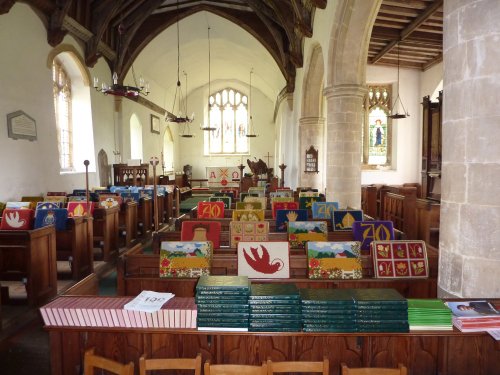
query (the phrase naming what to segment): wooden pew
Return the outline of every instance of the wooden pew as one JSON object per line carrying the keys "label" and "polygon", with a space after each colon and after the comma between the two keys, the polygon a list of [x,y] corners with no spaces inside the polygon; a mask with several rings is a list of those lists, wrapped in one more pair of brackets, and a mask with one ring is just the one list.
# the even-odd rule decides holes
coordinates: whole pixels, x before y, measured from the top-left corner
{"label": "wooden pew", "polygon": [[140,237],[144,238],[148,236],[152,229],[152,221],[153,203],[152,199],[148,198],[141,198],[139,202],[138,211],[138,229]]}
{"label": "wooden pew", "polygon": [[16,231],[4,230],[0,231],[0,279],[5,280],[14,280],[25,281],[27,296],[27,301],[29,305],[36,306],[43,304],[52,298],[57,294],[57,272],[56,249],[56,233],[54,225],[37,229]]}
{"label": "wooden pew", "polygon": [[437,202],[424,199],[419,199],[412,193],[407,195],[390,193],[384,193],[384,206],[381,216],[383,220],[392,220],[395,228],[404,232],[408,239],[416,239],[425,241],[429,245],[439,247],[439,218],[440,206]]}
{"label": "wooden pew", "polygon": [[129,247],[133,245],[138,239],[138,203],[129,201],[124,203],[120,206],[119,215],[119,223],[120,243],[122,247]]}
{"label": "wooden pew", "polygon": [[416,216],[417,238],[425,241],[429,245],[438,248],[439,246],[440,211],[440,204],[435,201],[424,199],[417,199],[415,207],[416,211]]}
{"label": "wooden pew", "polygon": [[[152,247],[153,253],[157,254],[159,253],[160,245],[162,241],[181,241],[181,231],[160,231],[153,234]],[[353,241],[353,237],[352,232],[339,232],[328,232],[328,241]],[[269,241],[288,241],[288,234],[285,232],[269,232]],[[220,236],[220,244],[222,248],[226,248],[230,247],[230,234],[228,230],[222,230]]]}
{"label": "wooden pew", "polygon": [[377,186],[373,185],[367,186],[362,186],[361,201],[361,206],[363,213],[373,218],[378,218],[377,205],[377,193],[378,191]]}
{"label": "wooden pew", "polygon": [[93,229],[94,235],[94,244],[97,244],[102,250],[102,259],[107,262],[113,259],[118,254],[119,246],[119,234],[118,230],[119,226],[119,207],[107,208],[109,209],[99,208],[94,209],[93,218],[94,216],[94,225]]}
{"label": "wooden pew", "polygon": [[94,273],[92,273],[87,276],[81,280],[64,291],[61,295],[99,295],[99,281],[97,275]]}
{"label": "wooden pew", "polygon": [[69,261],[71,269],[71,279],[78,280],[87,275],[93,272],[93,217],[74,217],[67,220],[67,229],[63,231],[56,231],[56,246],[57,260],[62,261]]}
{"label": "wooden pew", "polygon": [[[437,253],[430,248],[429,255],[430,278],[424,279],[373,279],[372,260],[370,255],[362,255],[363,279],[353,280],[315,280],[307,278],[307,256],[304,250],[292,250],[290,256],[290,279],[252,279],[252,283],[294,283],[300,288],[395,288],[407,298],[435,298],[437,294],[437,274],[438,262]],[[186,278],[159,278],[159,265],[160,259],[159,254],[143,254],[139,252],[130,252],[119,257],[117,264],[117,295],[138,295],[143,290],[153,290],[163,292],[171,292],[178,296],[190,297],[194,296],[197,278],[190,279]],[[237,255],[235,249],[216,249],[212,258],[211,275],[237,275]]]}

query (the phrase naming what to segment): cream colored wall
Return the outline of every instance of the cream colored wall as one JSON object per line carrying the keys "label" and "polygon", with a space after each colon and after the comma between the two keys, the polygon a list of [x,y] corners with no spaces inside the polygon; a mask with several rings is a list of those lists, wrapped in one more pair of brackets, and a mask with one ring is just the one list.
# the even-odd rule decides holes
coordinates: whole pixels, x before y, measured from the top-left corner
{"label": "cream colored wall", "polygon": [[[32,142],[24,140],[14,140],[7,137],[6,122],[4,119],[4,129],[0,134],[0,157],[2,161],[2,175],[5,181],[0,186],[0,201],[17,200],[22,196],[40,194],[50,190],[61,190],[68,191],[74,188],[82,188],[85,184],[85,176],[81,173],[60,175],[59,170],[55,117],[53,107],[51,70],[47,63],[47,58],[52,48],[47,42],[47,35],[45,27],[40,19],[27,5],[16,3],[7,14],[1,15],[0,30],[0,68],[2,72],[0,76],[0,115],[5,119],[7,114],[21,109],[36,120],[37,140]],[[109,131],[106,131],[110,112],[103,109],[100,113],[97,105],[93,112],[94,124],[98,124],[103,129],[94,129],[94,140],[96,147],[93,155],[96,159],[99,145],[107,149],[107,141],[98,140],[99,135],[105,139],[109,138]],[[72,45],[81,52],[79,45],[70,37],[65,37],[63,43]],[[98,185],[97,173],[90,173],[89,178],[91,186]],[[21,40],[25,48],[18,48]]]}
{"label": "cream colored wall", "polygon": [[[420,164],[421,114],[422,110],[420,105],[421,101],[420,88],[422,84],[422,73],[416,70],[404,69],[400,69],[400,97],[410,116],[405,119],[393,120],[393,144],[395,147],[393,150],[393,169],[389,170],[368,170],[362,171],[362,184],[399,184],[420,181]],[[397,93],[397,68],[375,66],[367,65],[367,84],[393,84],[393,98]]]}
{"label": "cream colored wall", "polygon": [[[275,134],[275,126],[273,121],[274,103],[259,90],[252,86],[252,99],[251,108],[255,132],[259,137],[250,138],[250,153],[245,155],[227,156],[205,156],[204,151],[204,131],[200,130],[200,125],[206,117],[206,106],[208,95],[208,84],[194,90],[189,97],[189,112],[195,112],[195,119],[191,126],[191,131],[195,136],[191,138],[182,138],[178,135],[173,141],[179,145],[178,159],[182,165],[177,165],[176,170],[181,171],[184,164],[189,164],[193,166],[193,179],[206,179],[205,167],[210,166],[236,167],[242,162],[246,166],[244,173],[250,172],[246,160],[262,159],[267,163],[265,156],[268,152],[274,157],[270,159],[270,166],[274,166]],[[234,80],[230,81],[224,80],[211,82],[211,88],[212,92],[228,87],[234,88],[248,94],[248,83]],[[171,127],[179,126],[175,124]]]}

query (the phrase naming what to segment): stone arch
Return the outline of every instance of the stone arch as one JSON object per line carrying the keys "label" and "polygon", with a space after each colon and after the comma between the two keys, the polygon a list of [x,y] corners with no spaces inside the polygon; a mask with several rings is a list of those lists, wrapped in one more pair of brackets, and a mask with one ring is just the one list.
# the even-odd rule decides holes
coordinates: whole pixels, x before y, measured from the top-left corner
{"label": "stone arch", "polygon": [[327,101],[327,132],[326,139],[328,146],[326,153],[326,186],[327,200],[334,200],[339,202],[340,207],[361,207],[361,154],[362,146],[361,131],[363,115],[363,100],[366,94],[366,69],[369,41],[374,22],[382,1],[378,0],[369,1],[361,0],[340,0],[334,11],[332,27],[329,43],[327,70],[327,86],[324,91]]}
{"label": "stone arch", "polygon": [[324,62],[322,49],[320,45],[316,44],[312,49],[307,71],[304,77],[302,95],[301,117],[323,117],[322,108],[323,97],[322,92],[324,84]]}
{"label": "stone arch", "polygon": [[163,168],[163,173],[173,171],[174,169],[174,140],[170,126],[166,126],[163,136],[162,150],[163,158],[162,162]]}
{"label": "stone arch", "polygon": [[[316,43],[312,48],[307,69],[304,75],[302,95],[301,112],[301,116],[299,120],[299,132],[300,162],[300,186],[313,186],[322,190],[324,187],[324,173],[325,137],[323,105],[324,67],[324,60],[321,46]],[[323,173],[306,173],[305,158],[305,151],[311,147],[311,146],[318,150],[318,155],[319,167]]]}

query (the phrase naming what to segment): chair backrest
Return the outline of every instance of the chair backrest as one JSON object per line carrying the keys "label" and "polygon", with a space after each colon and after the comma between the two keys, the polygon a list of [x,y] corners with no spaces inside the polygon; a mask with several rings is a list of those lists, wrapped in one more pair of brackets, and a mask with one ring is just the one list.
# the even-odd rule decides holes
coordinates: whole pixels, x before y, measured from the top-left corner
{"label": "chair backrest", "polygon": [[277,373],[321,373],[324,375],[329,375],[329,362],[327,358],[324,358],[323,361],[283,361],[277,362],[270,360],[267,361],[267,371],[268,375],[271,375]]}
{"label": "chair backrest", "polygon": [[407,375],[407,369],[403,364],[398,364],[398,368],[374,368],[376,367],[370,368],[349,368],[345,363],[341,363],[341,374],[344,375]]}
{"label": "chair backrest", "polygon": [[105,370],[112,373],[119,375],[134,375],[134,366],[133,361],[127,364],[123,364],[107,358],[94,354],[94,348],[86,350],[84,357],[84,375],[93,375],[95,369]]}
{"label": "chair backrest", "polygon": [[207,361],[204,366],[204,375],[267,375],[267,367],[266,363],[263,363],[262,366],[247,365],[231,364],[211,364]]}
{"label": "chair backrest", "polygon": [[146,359],[144,355],[139,359],[139,375],[146,375],[146,371],[153,370],[194,370],[194,375],[201,375],[202,358],[200,353],[194,358],[166,358],[150,359]]}

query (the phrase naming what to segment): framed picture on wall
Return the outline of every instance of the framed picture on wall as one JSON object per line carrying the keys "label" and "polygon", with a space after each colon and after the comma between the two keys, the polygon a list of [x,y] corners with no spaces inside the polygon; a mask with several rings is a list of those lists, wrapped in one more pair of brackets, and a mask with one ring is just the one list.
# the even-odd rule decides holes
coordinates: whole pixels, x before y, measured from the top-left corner
{"label": "framed picture on wall", "polygon": [[159,117],[152,114],[151,115],[151,132],[154,133],[160,134],[160,119]]}

